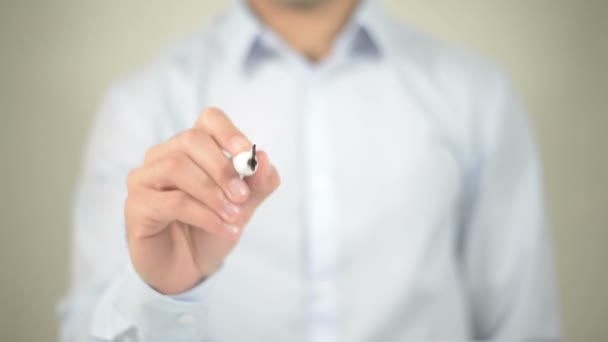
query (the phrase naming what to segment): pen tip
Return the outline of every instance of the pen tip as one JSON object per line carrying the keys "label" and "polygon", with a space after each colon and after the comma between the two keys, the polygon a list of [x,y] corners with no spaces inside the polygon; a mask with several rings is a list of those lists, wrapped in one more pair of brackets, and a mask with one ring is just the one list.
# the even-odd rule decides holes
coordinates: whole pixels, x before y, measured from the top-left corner
{"label": "pen tip", "polygon": [[252,152],[251,157],[248,161],[248,165],[252,171],[255,171],[258,161],[255,159],[256,151],[256,144],[253,144],[252,147]]}

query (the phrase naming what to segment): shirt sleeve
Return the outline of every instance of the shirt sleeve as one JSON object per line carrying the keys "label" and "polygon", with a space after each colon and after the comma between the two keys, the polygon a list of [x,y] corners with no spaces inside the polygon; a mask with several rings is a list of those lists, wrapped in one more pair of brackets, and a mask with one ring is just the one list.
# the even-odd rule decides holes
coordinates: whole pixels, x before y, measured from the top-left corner
{"label": "shirt sleeve", "polygon": [[160,140],[155,135],[154,124],[162,113],[153,111],[160,107],[152,96],[148,100],[150,108],[142,108],[133,104],[131,100],[141,98],[141,94],[132,95],[133,91],[127,91],[125,85],[119,84],[112,88],[105,98],[97,114],[86,150],[82,173],[75,195],[73,215],[71,270],[69,290],[58,307],[61,342],[90,341],[185,341],[200,340],[203,328],[204,298],[209,290],[211,278],[187,293],[173,297],[161,295],[142,281],[131,265],[128,253],[123,209],[126,196],[126,178],[129,171],[141,163],[146,150]]}
{"label": "shirt sleeve", "polygon": [[143,282],[130,263],[120,276],[116,277],[101,297],[93,315],[91,331],[91,337],[105,341],[176,341],[196,341],[201,340],[204,329],[205,313],[204,299],[213,283],[213,277],[185,293],[175,296],[166,296],[159,293]]}
{"label": "shirt sleeve", "polygon": [[513,95],[508,81],[502,76],[493,86],[484,113],[478,164],[472,176],[471,206],[466,220],[463,247],[464,270],[473,309],[475,339],[484,340],[558,340],[560,334],[550,238],[545,220],[539,160],[525,112]]}

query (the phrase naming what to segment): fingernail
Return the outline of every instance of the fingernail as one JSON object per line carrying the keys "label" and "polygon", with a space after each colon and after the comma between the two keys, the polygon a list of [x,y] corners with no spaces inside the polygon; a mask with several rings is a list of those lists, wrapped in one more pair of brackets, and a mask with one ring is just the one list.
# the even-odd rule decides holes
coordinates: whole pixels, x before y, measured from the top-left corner
{"label": "fingernail", "polygon": [[267,179],[270,175],[271,175],[273,167],[272,164],[269,164],[265,175]]}
{"label": "fingernail", "polygon": [[240,208],[237,206],[229,202],[228,202],[224,204],[224,209],[226,213],[229,217],[233,217],[237,216],[240,212]]}
{"label": "fingernail", "polygon": [[226,232],[227,232],[231,235],[238,235],[240,230],[239,229],[237,226],[233,225],[226,225],[225,228]]}
{"label": "fingernail", "polygon": [[247,149],[249,144],[248,143],[246,139],[241,136],[235,136],[230,140],[230,144],[233,150],[237,153]]}
{"label": "fingernail", "polygon": [[239,178],[235,178],[230,182],[229,186],[229,190],[233,198],[245,197],[246,196],[248,192],[248,188],[244,181],[243,181]]}

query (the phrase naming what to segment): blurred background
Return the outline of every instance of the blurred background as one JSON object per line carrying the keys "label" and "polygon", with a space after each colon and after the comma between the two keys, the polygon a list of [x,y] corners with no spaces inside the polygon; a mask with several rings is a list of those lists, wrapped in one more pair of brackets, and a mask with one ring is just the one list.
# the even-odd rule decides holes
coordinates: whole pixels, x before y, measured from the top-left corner
{"label": "blurred background", "polygon": [[[226,0],[133,0],[111,1],[75,0],[0,0],[0,230],[0,341],[48,341],[56,339],[55,305],[67,286],[71,197],[80,166],[81,154],[91,120],[101,95],[110,83],[150,59],[175,39],[196,28],[231,2]],[[475,0],[415,1],[381,1],[394,13],[408,22],[449,42],[476,51],[508,69],[519,93],[529,109],[543,156],[546,195],[555,244],[564,331],[570,341],[608,341],[608,247],[608,69],[608,1],[542,0],[521,1]]]}

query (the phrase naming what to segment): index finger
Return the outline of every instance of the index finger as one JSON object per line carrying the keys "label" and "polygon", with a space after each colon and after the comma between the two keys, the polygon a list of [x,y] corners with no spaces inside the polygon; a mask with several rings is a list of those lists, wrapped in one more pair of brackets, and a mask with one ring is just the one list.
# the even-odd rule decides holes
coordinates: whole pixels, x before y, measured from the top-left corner
{"label": "index finger", "polygon": [[209,108],[204,110],[195,123],[194,127],[204,130],[207,133],[214,138],[214,139],[223,150],[227,151],[233,156],[241,152],[251,150],[251,143],[247,137],[235,127],[231,120],[226,115],[224,112],[217,108]]}

